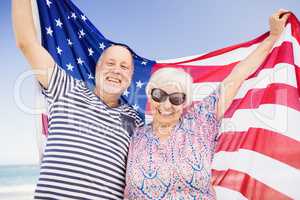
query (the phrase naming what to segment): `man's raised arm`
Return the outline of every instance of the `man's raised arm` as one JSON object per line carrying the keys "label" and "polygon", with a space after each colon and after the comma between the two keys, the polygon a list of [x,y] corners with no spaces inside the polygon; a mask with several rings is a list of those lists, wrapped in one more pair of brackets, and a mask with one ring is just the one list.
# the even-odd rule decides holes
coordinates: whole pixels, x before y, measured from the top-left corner
{"label": "man's raised arm", "polygon": [[12,12],[14,32],[15,32],[16,43],[32,67],[33,70],[37,70],[35,74],[38,81],[42,84],[44,88],[48,88],[48,83],[53,71],[54,61],[50,54],[42,47],[38,40],[34,24],[32,13],[31,0],[12,0]]}

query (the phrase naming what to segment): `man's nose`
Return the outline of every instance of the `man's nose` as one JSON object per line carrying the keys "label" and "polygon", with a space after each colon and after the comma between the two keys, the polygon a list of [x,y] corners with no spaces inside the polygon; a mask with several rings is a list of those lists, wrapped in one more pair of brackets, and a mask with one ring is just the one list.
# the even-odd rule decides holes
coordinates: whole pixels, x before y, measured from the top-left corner
{"label": "man's nose", "polygon": [[111,73],[112,72],[116,74],[120,74],[120,67],[115,67],[111,69]]}

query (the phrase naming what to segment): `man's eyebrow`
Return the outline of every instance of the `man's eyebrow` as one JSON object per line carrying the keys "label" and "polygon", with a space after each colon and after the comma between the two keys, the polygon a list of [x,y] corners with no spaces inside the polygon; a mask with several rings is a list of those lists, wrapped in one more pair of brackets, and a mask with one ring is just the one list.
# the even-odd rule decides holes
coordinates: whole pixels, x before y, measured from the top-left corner
{"label": "man's eyebrow", "polygon": [[130,63],[127,61],[123,61],[120,63],[125,64],[123,63],[128,64]]}

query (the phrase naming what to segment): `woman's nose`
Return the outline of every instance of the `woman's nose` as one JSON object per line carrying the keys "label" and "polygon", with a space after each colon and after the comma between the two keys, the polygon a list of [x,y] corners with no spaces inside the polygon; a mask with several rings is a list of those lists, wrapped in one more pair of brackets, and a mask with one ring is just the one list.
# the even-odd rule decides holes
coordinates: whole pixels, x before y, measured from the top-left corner
{"label": "woman's nose", "polygon": [[172,107],[172,105],[169,100],[169,98],[167,98],[163,103],[162,101],[162,106],[166,109],[168,109]]}

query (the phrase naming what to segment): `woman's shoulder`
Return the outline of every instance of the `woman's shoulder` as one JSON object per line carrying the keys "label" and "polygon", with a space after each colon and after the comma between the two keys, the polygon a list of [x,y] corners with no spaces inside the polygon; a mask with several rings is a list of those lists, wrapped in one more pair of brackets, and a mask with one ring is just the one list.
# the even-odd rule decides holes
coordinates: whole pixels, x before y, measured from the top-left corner
{"label": "woman's shoulder", "polygon": [[131,140],[136,142],[142,139],[147,137],[147,135],[149,135],[151,131],[151,125],[149,124],[147,124],[141,127],[136,128],[131,138]]}

